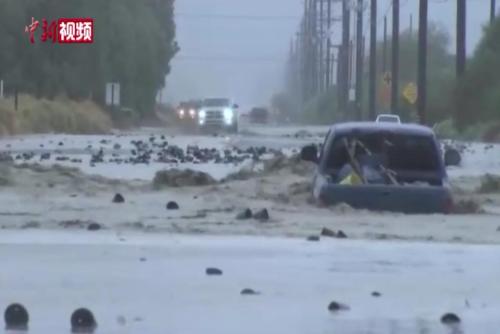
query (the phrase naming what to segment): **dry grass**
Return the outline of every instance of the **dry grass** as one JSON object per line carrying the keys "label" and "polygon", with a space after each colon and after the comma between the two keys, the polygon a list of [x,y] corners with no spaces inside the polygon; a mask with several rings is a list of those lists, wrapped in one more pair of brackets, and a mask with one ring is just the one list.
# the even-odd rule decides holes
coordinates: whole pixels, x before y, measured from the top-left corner
{"label": "dry grass", "polygon": [[54,100],[36,99],[27,95],[19,95],[19,101],[18,110],[14,111],[14,103],[13,99],[6,99],[0,100],[0,135],[6,135],[30,133],[47,133],[51,132],[60,133],[83,134],[91,134],[106,133],[111,129],[112,125],[111,119],[101,108],[91,101],[85,101],[79,102],[63,98],[59,98]]}

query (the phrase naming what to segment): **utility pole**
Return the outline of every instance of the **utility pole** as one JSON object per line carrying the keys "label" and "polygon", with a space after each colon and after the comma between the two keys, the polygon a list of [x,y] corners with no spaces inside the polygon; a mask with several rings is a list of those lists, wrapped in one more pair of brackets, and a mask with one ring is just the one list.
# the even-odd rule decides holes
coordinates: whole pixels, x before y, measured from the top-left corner
{"label": "utility pole", "polygon": [[357,16],[356,39],[356,91],[355,95],[356,109],[356,118],[359,122],[362,118],[362,111],[363,89],[363,38],[363,0],[357,0]]}
{"label": "utility pole", "polygon": [[324,92],[325,82],[325,70],[324,72],[325,67],[324,46],[325,31],[324,26],[324,0],[320,0],[319,21],[319,58],[319,89],[320,93]]}
{"label": "utility pole", "polygon": [[418,93],[417,106],[419,118],[421,124],[426,124],[427,119],[426,118],[427,90],[427,41],[428,19],[428,0],[420,0],[419,9],[419,28],[418,51]]}
{"label": "utility pole", "polygon": [[496,15],[496,0],[491,0],[490,17],[490,21],[492,24],[495,19]]}
{"label": "utility pole", "polygon": [[[391,102],[391,113],[395,113],[398,114],[399,102],[399,13],[400,11],[399,0],[393,0],[393,18],[393,22],[392,51],[392,79]],[[458,0],[461,1],[466,1],[464,0]]]}
{"label": "utility pole", "polygon": [[376,53],[377,37],[377,0],[371,0],[370,23],[370,67],[369,90],[369,120],[375,120],[376,112],[376,79],[377,57]]}
{"label": "utility pole", "polygon": [[384,16],[384,30],[383,35],[384,33],[383,40],[383,53],[382,58],[383,56],[382,67],[382,71],[385,73],[387,70],[387,43],[388,40],[387,35],[387,16]]}
{"label": "utility pole", "polygon": [[413,35],[413,14],[410,14],[410,24],[409,28],[410,32],[410,37],[414,36]]}
{"label": "utility pole", "polygon": [[456,67],[457,77],[461,77],[465,73],[466,63],[466,0],[457,0],[457,46]]}
{"label": "utility pole", "polygon": [[318,0],[312,0],[311,20],[312,24],[311,31],[311,36],[313,45],[312,46],[312,60],[313,62],[311,70],[312,70],[312,92],[311,96],[313,97],[317,95],[319,86],[319,65],[318,58],[319,54],[318,49],[319,42],[318,33],[318,12],[317,8]]}
{"label": "utility pole", "polygon": [[332,0],[327,0],[327,44],[326,49],[327,47],[326,54],[326,79],[325,77],[326,85],[326,89],[329,89],[331,85],[331,46],[332,48],[331,41],[331,33],[332,5]]}
{"label": "utility pole", "polygon": [[339,68],[338,72],[339,76],[339,109],[345,113],[347,113],[348,98],[349,90],[349,52],[350,30],[350,11],[348,5],[348,0],[342,0],[342,41],[341,45],[339,49],[339,59],[337,65]]}

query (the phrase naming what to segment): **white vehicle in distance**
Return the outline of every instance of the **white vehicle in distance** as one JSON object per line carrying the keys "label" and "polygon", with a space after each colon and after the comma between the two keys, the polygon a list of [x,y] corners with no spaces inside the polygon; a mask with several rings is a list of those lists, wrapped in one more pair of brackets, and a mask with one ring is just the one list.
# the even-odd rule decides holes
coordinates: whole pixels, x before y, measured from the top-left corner
{"label": "white vehicle in distance", "polygon": [[225,98],[210,98],[203,101],[198,114],[198,126],[201,131],[213,129],[222,130],[226,130],[232,133],[238,133],[238,108],[240,107],[229,99]]}
{"label": "white vehicle in distance", "polygon": [[376,119],[376,123],[397,123],[401,124],[401,121],[399,116],[398,115],[388,114],[379,114]]}

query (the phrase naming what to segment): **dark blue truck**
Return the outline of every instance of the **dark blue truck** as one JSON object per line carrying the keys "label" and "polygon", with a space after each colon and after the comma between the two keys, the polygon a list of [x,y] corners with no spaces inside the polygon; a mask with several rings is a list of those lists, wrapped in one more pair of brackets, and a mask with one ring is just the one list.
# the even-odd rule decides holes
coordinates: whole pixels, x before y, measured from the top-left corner
{"label": "dark blue truck", "polygon": [[317,169],[313,181],[313,196],[321,205],[331,205],[346,203],[355,208],[379,211],[391,211],[407,213],[450,213],[454,207],[440,146],[432,130],[425,126],[409,124],[358,122],[356,123],[344,123],[332,126],[319,152],[316,146],[312,145],[302,148],[301,159],[317,163]]}

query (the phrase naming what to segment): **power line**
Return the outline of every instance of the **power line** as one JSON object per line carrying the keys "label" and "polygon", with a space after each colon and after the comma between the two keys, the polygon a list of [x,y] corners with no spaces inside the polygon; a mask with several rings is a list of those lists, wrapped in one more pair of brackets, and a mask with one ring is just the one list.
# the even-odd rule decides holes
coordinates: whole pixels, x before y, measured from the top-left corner
{"label": "power line", "polygon": [[216,14],[194,13],[188,13],[181,12],[174,14],[179,18],[187,19],[191,19],[228,20],[240,20],[263,21],[271,21],[288,20],[286,21],[294,20],[298,20],[301,18],[297,16],[273,15],[249,15],[227,14]]}
{"label": "power line", "polygon": [[183,55],[174,58],[175,61],[189,61],[212,62],[227,62],[225,63],[234,62],[238,63],[243,62],[249,63],[247,62],[256,63],[283,63],[283,57],[278,57],[274,58],[270,57],[246,57],[224,56],[201,56]]}

